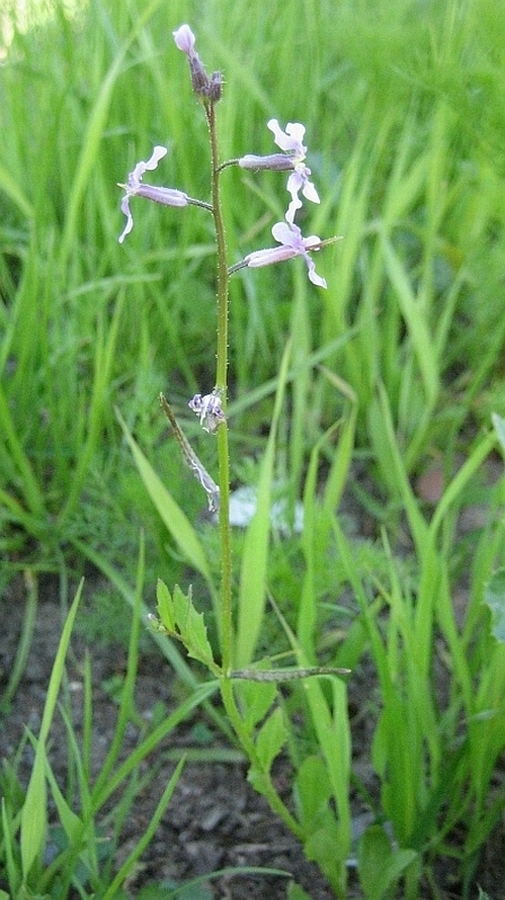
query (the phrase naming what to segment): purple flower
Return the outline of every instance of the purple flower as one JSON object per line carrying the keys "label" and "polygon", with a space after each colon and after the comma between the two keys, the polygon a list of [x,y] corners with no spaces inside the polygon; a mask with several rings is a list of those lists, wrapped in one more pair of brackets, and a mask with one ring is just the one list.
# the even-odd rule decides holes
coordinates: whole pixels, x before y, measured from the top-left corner
{"label": "purple flower", "polygon": [[184,24],[175,31],[173,33],[174,40],[177,47],[179,49],[187,55],[190,60],[196,56],[194,49],[195,41],[195,37],[188,24]]}
{"label": "purple flower", "polygon": [[296,160],[304,161],[308,149],[302,143],[306,129],[301,123],[288,123],[284,133],[280,127],[277,119],[270,119],[266,126],[271,130],[274,135],[274,141],[283,151],[289,153]]}
{"label": "purple flower", "polygon": [[187,205],[190,201],[186,194],[178,190],[174,189],[153,186],[142,183],[142,177],[146,171],[156,169],[159,161],[168,153],[167,147],[155,146],[152,156],[147,162],[140,161],[128,176],[127,185],[119,184],[126,191],[121,204],[121,210],[127,218],[125,227],[118,240],[121,244],[133,228],[133,217],[131,213],[129,200],[133,196],[140,196],[166,205],[180,207]]}
{"label": "purple flower", "polygon": [[315,270],[315,263],[309,255],[308,250],[319,250],[322,243],[320,238],[314,234],[304,239],[299,228],[295,223],[278,222],[272,228],[272,234],[281,246],[252,252],[245,257],[244,262],[250,267],[260,267],[280,262],[298,256],[302,256],[307,264],[309,278],[313,284],[326,288],[327,284],[325,279],[318,275]]}
{"label": "purple flower", "polygon": [[222,407],[222,401],[218,390],[214,389],[211,394],[203,396],[197,393],[188,404],[189,408],[199,417],[200,424],[204,431],[211,433],[215,433],[220,425],[227,420]]}
{"label": "purple flower", "polygon": [[292,224],[297,210],[303,205],[298,195],[300,190],[305,198],[316,203],[321,202],[316,189],[309,179],[312,171],[303,163],[306,157],[307,149],[302,142],[306,129],[301,123],[287,123],[286,131],[282,131],[277,119],[270,119],[267,125],[274,135],[275,143],[285,152],[289,155],[294,170],[288,179],[287,188],[292,198],[285,216],[287,222]]}
{"label": "purple flower", "polygon": [[220,72],[214,72],[209,78],[201,61],[199,56],[195,50],[195,37],[188,24],[184,24],[173,32],[174,41],[178,49],[185,53],[188,59],[190,68],[192,84],[194,92],[198,96],[205,102],[216,103],[221,97],[223,80]]}

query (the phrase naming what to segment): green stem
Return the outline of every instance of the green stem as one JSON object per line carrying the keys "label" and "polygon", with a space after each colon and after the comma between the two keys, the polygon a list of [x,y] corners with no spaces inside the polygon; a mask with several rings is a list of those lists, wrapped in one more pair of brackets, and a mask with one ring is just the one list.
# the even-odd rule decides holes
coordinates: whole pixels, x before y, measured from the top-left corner
{"label": "green stem", "polygon": [[291,813],[280,797],[272,782],[270,773],[260,759],[253,739],[241,717],[234,696],[232,679],[224,677],[221,681],[221,695],[226,713],[255,774],[260,780],[257,788],[267,800],[271,808],[275,812],[298,839],[303,842],[305,838],[304,830]]}
{"label": "green stem", "polygon": [[[242,718],[235,697],[231,675],[233,660],[232,579],[231,550],[231,533],[229,517],[229,458],[228,427],[226,422],[219,426],[217,433],[219,460],[220,511],[219,518],[222,568],[221,599],[222,675],[219,683],[224,707],[233,728],[256,773],[261,776],[260,789],[272,808],[299,839],[303,840],[303,830],[283,802],[273,784],[269,773],[260,759],[252,737]],[[219,160],[214,104],[208,103],[205,107],[210,136],[212,171],[212,209],[217,245],[217,363],[216,388],[221,392],[224,410],[227,404],[228,346],[229,282],[226,239],[220,199],[220,174],[222,170]]]}
{"label": "green stem", "polygon": [[[216,388],[221,392],[224,410],[227,405],[228,349],[229,285],[226,238],[221,206],[219,157],[214,104],[209,103],[205,108],[209,130],[211,151],[212,208],[217,246],[217,355]],[[222,610],[221,616],[222,658],[223,671],[227,676],[232,668],[232,644],[233,640],[231,538],[229,515],[229,496],[230,492],[228,428],[226,422],[218,428],[220,507],[219,518],[222,572],[221,595]]]}

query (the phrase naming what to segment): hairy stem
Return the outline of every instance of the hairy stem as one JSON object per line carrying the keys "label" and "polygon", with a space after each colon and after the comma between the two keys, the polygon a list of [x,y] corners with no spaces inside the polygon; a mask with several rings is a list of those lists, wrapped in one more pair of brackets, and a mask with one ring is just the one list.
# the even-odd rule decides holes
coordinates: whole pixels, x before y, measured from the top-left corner
{"label": "hairy stem", "polygon": [[[261,780],[260,789],[274,810],[299,839],[303,839],[303,831],[281,799],[272,782],[270,774],[260,760],[253,738],[243,720],[235,696],[231,675],[233,659],[232,580],[231,549],[231,536],[229,516],[229,451],[227,422],[223,422],[217,430],[219,461],[220,513],[219,517],[222,571],[221,600],[222,672],[220,688],[224,707],[237,737]],[[220,192],[220,174],[222,170],[219,160],[214,104],[208,103],[205,108],[210,137],[212,170],[212,207],[217,245],[217,364],[216,387],[222,394],[223,408],[227,406],[228,343],[229,276],[225,230],[222,214]]]}
{"label": "hairy stem", "polygon": [[[217,246],[217,350],[216,389],[221,392],[224,411],[227,407],[229,283],[226,238],[221,206],[219,157],[214,104],[208,103],[205,108],[209,130],[211,151],[211,174],[212,208]],[[221,595],[222,608],[221,615],[222,667],[226,676],[232,669],[232,643],[233,639],[231,537],[229,515],[229,448],[227,423],[224,422],[217,431],[219,463],[220,509],[219,518],[222,572]]]}

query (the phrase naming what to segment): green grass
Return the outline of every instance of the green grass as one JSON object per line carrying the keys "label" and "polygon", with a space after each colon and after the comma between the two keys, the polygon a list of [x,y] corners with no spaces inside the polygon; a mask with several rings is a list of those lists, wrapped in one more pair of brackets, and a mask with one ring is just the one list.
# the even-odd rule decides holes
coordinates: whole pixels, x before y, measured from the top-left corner
{"label": "green grass", "polygon": [[[467,830],[457,849],[463,888],[469,891],[478,855],[503,808],[503,797],[489,793],[494,767],[503,746],[503,648],[491,634],[484,587],[503,560],[503,478],[490,488],[482,472],[497,443],[490,414],[504,415],[505,264],[505,17],[500,0],[294,0],[251,7],[242,0],[91,2],[73,17],[56,1],[53,13],[11,36],[0,71],[0,540],[3,584],[19,570],[80,573],[88,559],[108,577],[115,594],[132,603],[139,530],[146,529],[148,606],[154,606],[155,579],[194,585],[194,596],[214,608],[208,622],[212,645],[219,650],[218,552],[215,531],[200,519],[204,498],[177,453],[156,397],[164,391],[205,466],[215,472],[215,451],[186,410],[189,397],[213,388],[215,359],[214,237],[209,215],[196,208],[164,209],[132,199],[136,227],[121,246],[120,181],[159,142],[171,148],[155,175],[163,183],[208,200],[208,153],[205,121],[189,89],[185,58],[174,49],[171,32],[185,20],[193,26],[203,62],[225,73],[224,99],[218,108],[222,156],[273,152],[268,118],[305,123],[309,163],[322,203],[304,208],[303,232],[344,238],[317,254],[317,270],[328,280],[327,292],[313,289],[298,262],[235,274],[230,290],[230,438],[233,484],[258,483],[266,506],[271,481],[287,485],[288,503],[304,500],[305,534],[269,540],[266,507],[247,534],[233,536],[240,664],[284,654],[301,667],[320,662],[354,668],[367,658],[376,671],[379,696],[371,760],[382,787],[375,827],[364,837],[359,856],[365,896],[379,900],[401,876],[405,896],[415,898],[421,872],[433,886],[436,859],[455,852],[451,837],[463,824]],[[245,719],[252,750],[252,779],[260,791],[277,751],[286,744],[293,762],[298,835],[342,897],[349,838],[350,728],[342,685],[311,681],[284,697],[284,732],[275,714],[245,687]],[[270,226],[284,214],[286,192],[278,174],[228,169],[221,178],[231,264],[271,241]],[[412,485],[435,460],[444,468],[444,492],[434,510],[422,504]],[[352,493],[373,524],[368,541],[350,534],[339,508],[344,490]],[[457,519],[476,499],[490,513],[483,527],[463,537]],[[199,688],[179,649],[162,642],[167,658],[192,691]],[[463,582],[471,598],[462,622],[454,617],[452,596]],[[376,853],[390,860],[381,881],[370,877]],[[302,710],[307,725],[301,748],[291,722]],[[441,663],[447,676],[443,699],[431,688]],[[319,809],[307,799],[317,780],[325,785]],[[385,845],[384,820],[391,823],[398,846]],[[287,393],[268,442],[275,400]],[[131,446],[152,500],[135,467]]]}

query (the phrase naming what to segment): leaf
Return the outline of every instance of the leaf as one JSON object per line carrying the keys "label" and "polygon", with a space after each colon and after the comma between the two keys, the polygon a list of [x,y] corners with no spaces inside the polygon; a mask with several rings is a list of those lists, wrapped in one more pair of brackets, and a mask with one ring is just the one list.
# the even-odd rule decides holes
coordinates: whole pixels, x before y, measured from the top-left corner
{"label": "leaf", "polygon": [[295,882],[291,881],[288,886],[287,893],[287,900],[311,900],[310,895],[299,885]]}
{"label": "leaf", "polygon": [[494,428],[502,449],[502,452],[505,453],[505,419],[504,419],[496,413],[492,413],[492,420]]}
{"label": "leaf", "polygon": [[437,397],[439,389],[439,374],[438,361],[435,353],[434,340],[429,328],[427,312],[425,306],[419,298],[415,296],[412,286],[405,269],[387,237],[383,234],[383,250],[387,273],[395,292],[399,307],[405,322],[415,352],[425,391],[427,404],[432,405]]}
{"label": "leaf", "polygon": [[493,574],[485,589],[484,595],[484,599],[491,611],[494,637],[501,643],[505,643],[505,568],[502,567]]}
{"label": "leaf", "polygon": [[192,591],[190,587],[186,596],[182,591],[179,586],[175,584],[173,596],[163,581],[158,580],[157,587],[157,609],[163,627],[169,635],[178,639],[184,644],[189,656],[201,662],[217,675],[220,671],[214,662],[211,645],[208,640],[203,613],[199,613],[194,606],[192,599]]}
{"label": "leaf", "polygon": [[271,494],[274,469],[275,449],[278,424],[286,385],[291,347],[289,342],[284,354],[279,374],[278,387],[270,432],[259,476],[256,511],[246,532],[242,556],[239,597],[235,664],[239,667],[246,667],[253,658],[264,616],[265,602],[265,585],[267,569],[271,514]]}
{"label": "leaf", "polygon": [[164,582],[158,578],[156,591],[157,597],[157,609],[162,625],[170,632],[176,632],[176,627],[172,599],[168,588]]}
{"label": "leaf", "polygon": [[85,824],[71,808],[66,801],[58,785],[53,772],[48,761],[46,769],[46,776],[50,786],[53,798],[60,820],[62,827],[69,845],[73,847],[77,846],[83,835],[85,830]]}
{"label": "leaf", "polygon": [[131,435],[120,413],[116,411],[120,423],[131,450],[141,478],[157,510],[167,529],[177,543],[181,551],[194,568],[202,574],[210,588],[214,592],[211,576],[205,552],[196,532],[188,518],[173,498],[144,455]]}
{"label": "leaf", "polygon": [[277,707],[262,726],[259,732],[256,743],[256,747],[263,769],[269,772],[275,758],[278,756],[286,740],[287,734],[283,713],[281,708]]}
{"label": "leaf", "polygon": [[190,587],[187,596],[183,593],[179,586],[175,584],[173,598],[176,623],[182,639],[188,651],[189,656],[204,663],[207,667],[212,667],[214,663],[212,651],[208,638],[203,613],[199,613],[194,606],[192,599],[192,592]]}
{"label": "leaf", "polygon": [[306,832],[312,831],[322,816],[331,796],[331,786],[329,782],[327,770],[321,758],[317,756],[310,756],[305,758],[299,768],[296,780],[296,797],[300,820]]}
{"label": "leaf", "polygon": [[235,683],[236,685],[235,689],[240,700],[240,705],[243,711],[244,719],[244,725],[249,732],[265,717],[275,700],[277,693],[277,685],[273,682],[262,682],[245,680],[239,684]]}
{"label": "leaf", "polygon": [[45,769],[47,764],[46,743],[55,708],[64,670],[65,658],[82,590],[82,581],[65,622],[52,671],[43,713],[39,737],[36,746],[35,759],[26,794],[25,800],[21,814],[21,828],[20,837],[23,878],[25,882],[30,870],[37,857],[41,854],[46,839],[47,823],[47,814]]}
{"label": "leaf", "polygon": [[404,849],[393,849],[390,841],[382,827],[378,825],[373,825],[366,830],[360,842],[358,857],[358,870],[361,884],[366,900],[382,900],[398,880],[407,867],[417,858],[417,854],[414,850]]}

